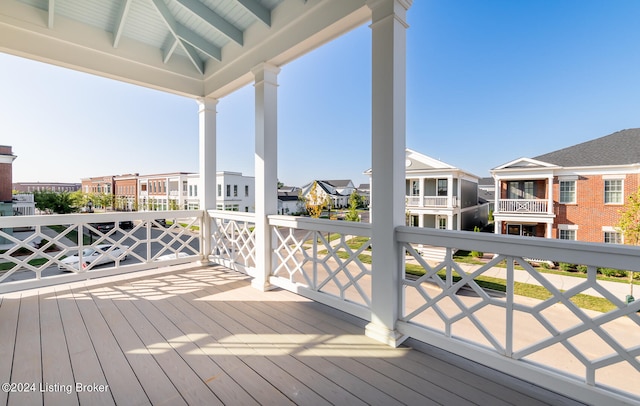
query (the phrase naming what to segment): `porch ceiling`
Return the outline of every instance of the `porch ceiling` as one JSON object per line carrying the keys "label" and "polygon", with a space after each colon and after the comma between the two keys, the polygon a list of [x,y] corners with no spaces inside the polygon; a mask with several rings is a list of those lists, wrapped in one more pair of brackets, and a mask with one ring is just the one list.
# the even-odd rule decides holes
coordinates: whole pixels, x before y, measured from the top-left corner
{"label": "porch ceiling", "polygon": [[0,4],[0,51],[36,60],[190,97],[221,97],[253,81],[250,69],[263,62],[281,66],[326,42],[368,21],[371,13],[363,0],[58,0],[2,0]]}

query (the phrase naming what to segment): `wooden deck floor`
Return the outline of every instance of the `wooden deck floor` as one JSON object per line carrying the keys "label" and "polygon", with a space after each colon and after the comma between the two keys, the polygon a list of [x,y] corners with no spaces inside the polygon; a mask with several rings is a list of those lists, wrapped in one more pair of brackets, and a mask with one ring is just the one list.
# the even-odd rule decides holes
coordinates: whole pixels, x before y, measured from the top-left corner
{"label": "wooden deck floor", "polygon": [[219,267],[201,267],[154,274],[147,273],[9,294],[0,298],[0,383],[10,382],[15,392],[0,391],[0,405],[94,405],[107,404],[130,405],[248,405],[253,404],[276,405],[296,404],[303,405],[396,405],[504,405],[577,404],[570,400],[426,345],[421,351],[405,347],[394,349],[365,337],[363,321],[285,291],[258,292],[250,287],[247,277]]}

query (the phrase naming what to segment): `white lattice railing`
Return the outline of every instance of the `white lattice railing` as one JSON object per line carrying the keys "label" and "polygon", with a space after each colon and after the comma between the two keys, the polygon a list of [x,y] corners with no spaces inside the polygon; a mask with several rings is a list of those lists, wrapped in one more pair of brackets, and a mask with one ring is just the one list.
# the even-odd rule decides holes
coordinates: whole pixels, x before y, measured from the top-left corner
{"label": "white lattice railing", "polygon": [[[517,237],[399,227],[396,233],[400,248],[408,253],[405,267],[424,270],[424,277],[405,277],[401,286],[403,307],[398,329],[405,334],[535,382],[548,382],[554,379],[570,382],[621,394],[636,401],[640,400],[640,325],[640,300],[627,304],[625,298],[630,286],[596,279],[597,267],[640,271],[640,250],[633,247],[582,243],[527,237]],[[541,273],[527,261],[526,257],[542,258],[557,263],[587,265],[586,278],[559,279],[554,275]],[[454,262],[451,253],[453,249],[490,252],[496,256],[484,265],[471,265]],[[413,248],[413,243],[445,247],[449,253],[441,263],[427,263]],[[590,297],[610,301],[611,310],[601,313],[580,308],[575,302]],[[517,294],[523,286],[519,281],[523,281],[547,295],[547,299],[534,299]],[[486,289],[479,280],[487,276],[497,278],[506,286],[505,292],[494,292]]]}
{"label": "white lattice railing", "polygon": [[510,213],[547,213],[547,207],[548,203],[547,200],[541,199],[499,199],[499,212]]}
{"label": "white lattice railing", "polygon": [[[119,212],[115,213],[0,217],[0,237],[5,240],[0,252],[0,292],[50,285],[134,271],[156,268],[160,265],[170,265],[192,262],[201,258],[199,231],[201,227],[202,211],[167,211],[163,212]],[[70,263],[68,257],[76,262]]]}
{"label": "white lattice railing", "polygon": [[215,210],[209,210],[208,212],[211,219],[211,250],[210,257],[213,261],[221,264],[231,269],[237,270],[248,274],[254,276],[255,270],[255,235],[254,231],[255,223],[255,214],[229,211]]}
{"label": "white lattice railing", "polygon": [[270,283],[297,292],[312,299],[332,306],[365,319],[370,319],[371,292],[370,237],[371,233],[369,224],[345,222],[284,216],[269,216],[269,223],[273,231],[273,268]]}

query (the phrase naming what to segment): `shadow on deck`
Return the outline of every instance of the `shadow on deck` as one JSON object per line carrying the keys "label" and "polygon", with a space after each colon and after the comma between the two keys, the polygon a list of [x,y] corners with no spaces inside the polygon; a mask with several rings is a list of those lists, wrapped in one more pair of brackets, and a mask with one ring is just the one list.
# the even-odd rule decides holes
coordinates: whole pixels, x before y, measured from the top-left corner
{"label": "shadow on deck", "polygon": [[219,267],[190,267],[157,270],[8,294],[0,297],[0,382],[10,382],[13,386],[0,392],[0,404],[108,404],[131,405],[291,404],[312,405],[325,404],[500,405],[579,404],[572,400],[430,346],[413,341],[394,349],[364,336],[365,321],[283,290],[260,292],[250,287],[248,276]]}

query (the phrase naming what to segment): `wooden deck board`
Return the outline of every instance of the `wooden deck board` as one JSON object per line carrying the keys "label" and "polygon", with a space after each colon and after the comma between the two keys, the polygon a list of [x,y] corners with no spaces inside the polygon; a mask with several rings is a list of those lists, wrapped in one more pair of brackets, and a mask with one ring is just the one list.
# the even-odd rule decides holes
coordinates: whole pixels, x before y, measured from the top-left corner
{"label": "wooden deck board", "polygon": [[44,393],[44,403],[48,405],[77,405],[79,401],[73,385],[75,383],[65,336],[57,300],[53,297],[46,296],[40,296],[39,304],[41,333],[42,367],[42,377]]}
{"label": "wooden deck board", "polygon": [[0,404],[128,404],[244,404],[319,404],[380,405],[399,404],[514,405],[573,404],[577,403],[513,378],[503,379],[498,372],[436,349],[419,351],[407,347],[395,349],[364,337],[364,321],[285,291],[259,292],[250,287],[248,277],[216,267],[195,268],[141,277],[125,275],[102,282],[74,283],[72,289],[62,286],[52,290],[0,296],[0,378],[12,383],[17,381],[58,383],[77,382],[109,385],[108,392],[6,394],[0,391]]}
{"label": "wooden deck board", "polygon": [[[0,383],[7,383],[11,382],[11,371],[13,362],[16,336],[20,303],[20,299],[14,299],[2,298],[0,305]],[[0,405],[6,405],[9,393],[1,389],[0,394]]]}

